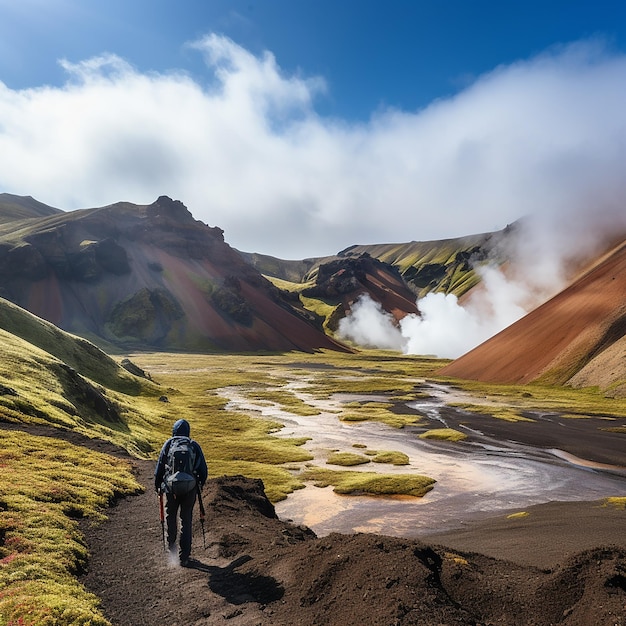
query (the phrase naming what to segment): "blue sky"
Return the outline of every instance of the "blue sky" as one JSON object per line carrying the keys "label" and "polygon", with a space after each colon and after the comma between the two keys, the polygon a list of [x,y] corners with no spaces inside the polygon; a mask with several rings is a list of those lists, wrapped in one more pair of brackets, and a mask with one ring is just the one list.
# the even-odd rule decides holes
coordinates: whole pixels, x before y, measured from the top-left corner
{"label": "blue sky", "polygon": [[211,32],[225,35],[256,55],[271,50],[284,72],[323,77],[329,90],[315,102],[319,113],[364,121],[380,108],[397,107],[408,111],[422,108],[437,98],[448,97],[497,66],[532,57],[552,47],[601,36],[610,48],[626,49],[626,3],[616,0],[527,0],[523,2],[502,0],[227,0],[39,0],[0,0],[1,80],[10,87],[21,88],[63,83],[67,78],[57,61],[62,58],[75,62],[107,52],[117,54],[142,71],[185,70],[201,81],[208,79],[206,69],[199,56],[185,45]]}
{"label": "blue sky", "polygon": [[498,229],[526,214],[567,215],[585,232],[583,216],[602,211],[611,216],[624,212],[626,124],[626,3],[616,1],[450,1],[282,0],[0,0],[0,190],[34,197],[64,209],[99,206],[121,200],[147,204],[163,193],[182,200],[198,219],[225,229],[225,239],[237,248],[291,258],[331,254],[351,244],[436,239]]}

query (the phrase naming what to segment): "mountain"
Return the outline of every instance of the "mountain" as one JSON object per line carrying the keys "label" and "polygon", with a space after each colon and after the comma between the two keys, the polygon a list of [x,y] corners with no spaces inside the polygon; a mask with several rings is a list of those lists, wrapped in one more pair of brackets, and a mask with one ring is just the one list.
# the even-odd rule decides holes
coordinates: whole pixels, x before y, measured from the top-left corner
{"label": "mountain", "polygon": [[34,199],[30,196],[20,196],[4,193],[0,193],[0,224],[13,221],[32,218],[43,217],[63,212],[62,211],[44,204]]}
{"label": "mountain", "polygon": [[505,252],[508,239],[517,232],[515,223],[500,231],[444,240],[385,244],[353,245],[335,255],[301,260],[284,260],[265,255],[240,252],[243,258],[277,286],[298,296],[308,310],[325,318],[324,327],[332,333],[337,330],[338,322],[350,312],[352,306],[360,296],[367,295],[398,321],[407,315],[419,313],[416,300],[431,292],[453,294],[460,298],[467,295],[482,280],[475,268],[484,262],[503,264],[509,260]]}
{"label": "mountain", "polygon": [[[351,246],[333,256],[290,261],[236,251],[224,242],[223,231],[196,220],[182,203],[163,196],[148,206],[122,202],[105,207],[64,212],[29,198],[0,193],[0,296],[65,329],[105,347],[206,351],[272,351],[332,349],[349,350],[331,337],[340,322],[360,296],[368,295],[397,320],[419,312],[415,300],[432,291],[454,294],[462,300],[481,282],[475,267],[487,259],[506,268],[510,262],[506,254],[508,239],[518,233],[517,222],[501,231],[439,241]],[[600,258],[590,260],[564,291],[485,343],[448,365],[442,375],[496,382],[524,383],[534,381],[559,384],[596,385],[616,395],[625,393],[625,254],[623,239]]]}
{"label": "mountain", "polygon": [[598,386],[611,395],[626,397],[626,238],[598,259],[561,292],[495,336],[440,370],[441,375],[488,382],[525,383],[536,381],[554,384],[571,384],[579,386]]}
{"label": "mountain", "polygon": [[88,338],[102,345],[111,344],[124,347],[192,350],[269,351],[332,349],[347,350],[323,332],[319,319],[269,282],[224,241],[222,230],[196,221],[182,203],[163,196],[149,206],[122,202],[99,208],[62,212],[33,201],[4,194],[0,201],[0,273],[0,295],[63,329]]}
{"label": "mountain", "polygon": [[474,265],[488,259],[492,262],[503,263],[508,260],[504,250],[508,239],[516,232],[517,226],[513,224],[500,231],[485,233],[450,239],[427,241],[412,241],[404,243],[353,245],[341,251],[336,255],[300,260],[282,260],[270,256],[239,252],[246,260],[268,278],[293,283],[306,283],[315,279],[319,267],[327,264],[361,257],[367,255],[393,268],[394,272],[399,274],[407,287],[414,293],[413,300],[430,292],[450,293],[461,297],[480,282],[480,278],[474,269]]}
{"label": "mountain", "polygon": [[398,321],[409,313],[418,313],[415,296],[406,284],[397,269],[364,253],[358,256],[333,259],[316,267],[305,277],[305,281],[298,290],[303,304],[326,318],[325,327],[332,332],[336,331],[339,320],[349,313],[354,303],[363,295],[369,296]]}

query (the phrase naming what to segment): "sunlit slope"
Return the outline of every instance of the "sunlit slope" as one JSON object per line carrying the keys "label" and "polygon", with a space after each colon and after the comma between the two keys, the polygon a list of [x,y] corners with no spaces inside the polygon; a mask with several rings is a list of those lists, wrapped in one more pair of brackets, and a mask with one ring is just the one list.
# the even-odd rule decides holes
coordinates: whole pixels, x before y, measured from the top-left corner
{"label": "sunlit slope", "polygon": [[0,328],[51,355],[88,378],[110,389],[126,393],[139,393],[144,388],[153,387],[147,381],[143,381],[127,372],[114,360],[97,347],[88,341],[60,330],[59,328],[0,297]]}
{"label": "sunlit slope", "polygon": [[282,260],[262,255],[243,254],[244,258],[266,276],[275,279],[279,279],[295,285],[315,281],[320,266],[333,262],[368,255],[394,268],[415,295],[421,297],[430,292],[452,293],[460,297],[481,281],[473,266],[479,265],[487,259],[498,264],[507,260],[502,253],[502,244],[512,231],[512,227],[501,231],[457,238],[431,241],[361,245],[354,245],[333,256],[297,261]]}
{"label": "sunlit slope", "polygon": [[89,624],[104,626],[110,624],[100,612],[98,599],[83,588],[75,576],[87,566],[88,554],[77,520],[102,518],[102,510],[116,498],[143,489],[135,480],[129,463],[91,449],[100,447],[101,441],[89,446],[71,444],[68,438],[84,444],[90,438],[108,439],[141,456],[153,455],[159,441],[153,434],[160,422],[157,413],[138,408],[159,404],[157,394],[163,392],[152,382],[132,376],[94,346],[57,328],[0,298],[0,537],[0,560],[2,567],[0,603],[0,622],[10,624]]}
{"label": "sunlit slope", "polygon": [[165,429],[161,415],[164,411],[157,400],[164,391],[151,381],[132,375],[92,344],[69,334],[6,301],[0,299],[0,421],[44,424],[74,430],[90,437],[98,436],[116,443],[139,455],[152,455]]}
{"label": "sunlit slope", "polygon": [[400,243],[396,244],[360,245],[353,246],[342,252],[341,255],[354,255],[366,253],[398,269],[403,278],[416,295],[421,297],[431,292],[442,292],[448,294],[454,294],[460,297],[481,281],[473,266],[489,258],[495,262],[499,261],[494,249],[494,243],[502,237],[502,233],[486,233],[465,237],[433,241]]}
{"label": "sunlit slope", "polygon": [[622,241],[586,272],[553,298],[473,350],[457,359],[439,372],[443,375],[492,382],[524,383],[538,380],[554,384],[572,383],[598,386],[614,396],[626,394],[626,241]]}

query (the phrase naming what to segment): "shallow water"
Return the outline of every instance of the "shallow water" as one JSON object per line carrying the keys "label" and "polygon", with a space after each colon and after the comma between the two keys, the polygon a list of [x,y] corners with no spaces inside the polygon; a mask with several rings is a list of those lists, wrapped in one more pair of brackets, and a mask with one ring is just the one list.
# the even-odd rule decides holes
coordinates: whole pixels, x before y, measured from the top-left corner
{"label": "shallow water", "polygon": [[[354,444],[366,445],[368,449],[401,451],[409,456],[410,465],[400,466],[369,464],[348,468],[352,470],[424,474],[437,480],[433,489],[423,498],[396,498],[336,495],[331,488],[316,488],[311,483],[275,506],[279,517],[310,526],[320,537],[333,532],[372,532],[408,537],[460,527],[470,520],[502,511],[522,510],[530,505],[551,501],[594,500],[609,496],[626,496],[626,470],[601,467],[558,451],[543,450],[512,442],[460,443],[437,442],[419,439],[417,429],[410,427],[398,429],[374,422],[343,423],[338,420],[337,410],[342,403],[356,400],[385,401],[385,397],[342,394],[327,400],[319,400],[302,393],[302,399],[321,410],[320,416],[299,416],[284,412],[274,405],[259,406],[235,388],[221,390],[230,402],[228,408],[279,420],[285,425],[279,435],[311,438],[304,447],[315,456],[315,463],[324,465],[327,454],[332,450],[355,451]],[[436,399],[412,402],[408,405],[428,414],[429,419],[445,424],[438,411],[450,397],[445,387],[438,385],[429,390]]]}

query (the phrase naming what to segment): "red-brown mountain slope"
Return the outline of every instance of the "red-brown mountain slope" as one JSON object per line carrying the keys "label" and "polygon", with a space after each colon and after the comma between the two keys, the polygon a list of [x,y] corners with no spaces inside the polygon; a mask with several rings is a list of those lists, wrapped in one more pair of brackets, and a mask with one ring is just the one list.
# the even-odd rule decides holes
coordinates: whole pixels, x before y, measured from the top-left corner
{"label": "red-brown mountain slope", "polygon": [[617,395],[626,393],[626,258],[626,240],[623,240],[569,286],[550,300],[495,336],[440,370],[441,375],[489,382],[524,383],[538,380],[559,384],[570,382],[577,384],[597,385]]}
{"label": "red-brown mountain slope", "polygon": [[308,281],[314,281],[314,285],[301,290],[303,296],[319,299],[335,307],[332,319],[328,320],[328,327],[332,330],[336,330],[338,321],[348,313],[356,300],[363,295],[368,295],[397,320],[401,320],[409,313],[418,314],[415,294],[411,291],[396,268],[372,257],[367,252],[360,255],[333,259],[321,264],[306,277]]}
{"label": "red-brown mountain slope", "polygon": [[32,213],[26,218],[9,220],[0,226],[0,295],[62,328],[93,340],[131,347],[192,350],[269,351],[331,349],[347,349],[324,333],[312,314],[298,308],[300,301],[292,302],[224,242],[222,229],[210,227],[195,219],[181,202],[163,196],[148,206],[120,203],[105,207],[68,212]]}

